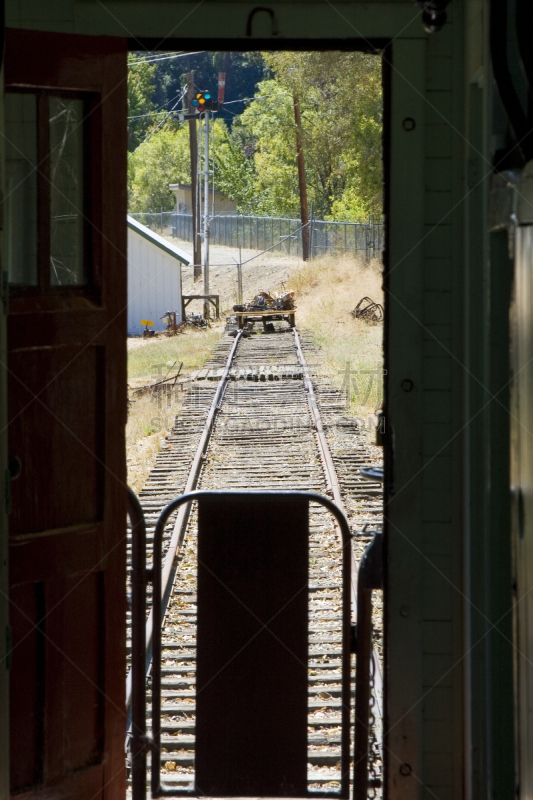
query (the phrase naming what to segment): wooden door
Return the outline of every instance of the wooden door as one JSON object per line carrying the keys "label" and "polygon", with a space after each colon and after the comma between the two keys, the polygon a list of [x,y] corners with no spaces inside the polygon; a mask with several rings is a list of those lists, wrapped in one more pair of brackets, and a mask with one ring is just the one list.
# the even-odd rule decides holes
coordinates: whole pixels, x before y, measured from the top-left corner
{"label": "wooden door", "polygon": [[125,558],[126,276],[126,41],[121,39],[7,30],[5,80],[6,193],[5,220],[10,289],[8,324],[8,440],[12,467],[20,466],[20,477],[11,481],[10,546],[10,609],[13,645],[10,687],[11,791],[19,797],[118,798],[124,795]]}

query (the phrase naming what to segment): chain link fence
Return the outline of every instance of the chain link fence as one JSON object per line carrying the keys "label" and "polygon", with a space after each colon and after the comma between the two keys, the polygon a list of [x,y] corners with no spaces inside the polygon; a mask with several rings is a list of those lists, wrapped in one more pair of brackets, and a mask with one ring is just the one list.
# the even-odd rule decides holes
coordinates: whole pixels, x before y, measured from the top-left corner
{"label": "chain link fence", "polygon": [[[210,244],[264,251],[272,246],[273,251],[301,257],[302,251],[301,221],[296,219],[231,215],[222,215],[211,218],[210,231]],[[368,221],[355,223],[314,220],[310,223],[310,253],[313,258],[327,253],[344,254],[363,254],[365,258],[370,259],[378,255],[384,248],[384,225],[381,220],[376,221],[371,216]],[[192,243],[192,215],[173,212],[149,212],[131,214],[137,221],[158,233]]]}

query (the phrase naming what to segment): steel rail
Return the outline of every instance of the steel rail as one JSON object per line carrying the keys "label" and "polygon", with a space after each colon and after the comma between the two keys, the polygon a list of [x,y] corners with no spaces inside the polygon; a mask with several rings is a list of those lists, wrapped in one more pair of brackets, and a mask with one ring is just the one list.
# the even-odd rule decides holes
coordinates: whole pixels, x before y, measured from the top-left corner
{"label": "steel rail", "polygon": [[[331,492],[335,503],[346,517],[346,514],[336,470],[322,422],[320,411],[312,381],[303,352],[297,330],[293,329],[298,359],[304,375],[304,384],[307,392],[308,404],[325,473],[327,486]],[[379,699],[382,695],[383,687],[383,681],[379,661],[379,656],[375,646],[371,648],[374,673],[375,698],[381,718],[383,713]],[[358,599],[358,587],[357,583],[358,569],[352,549],[351,552],[352,565],[351,574],[352,603],[355,614],[357,617]],[[381,726],[377,726],[377,740],[381,741]]]}
{"label": "steel rail", "polygon": [[[160,625],[164,616],[174,578],[177,552],[183,541],[190,515],[191,501],[185,502],[183,497],[195,491],[204,458],[227,385],[230,370],[242,335],[241,330],[235,339],[211,404],[181,499],[181,504],[171,503],[174,509],[179,507],[170,542],[161,571],[153,565],[153,569],[144,573],[145,582],[148,572],[153,582],[153,605],[145,625],[144,650],[144,663],[140,667],[140,680],[144,681],[147,666],[152,658],[146,655],[154,645],[154,656],[157,645],[153,644],[160,634]],[[299,363],[302,370],[308,405],[323,468],[328,492],[344,518],[345,512],[337,474],[326,436],[316,395],[297,331],[292,329]],[[357,566],[350,541],[348,545],[350,549],[350,561],[348,588],[342,591],[348,591],[353,603],[353,608],[357,610]],[[374,647],[372,655],[374,666],[374,682],[376,693],[381,693],[382,681],[377,653]],[[136,695],[136,689],[132,682],[132,667],[127,677],[127,706]],[[139,743],[138,750],[145,750],[147,740],[145,736]],[[158,613],[160,618],[155,636],[153,621]],[[340,541],[345,552],[346,538],[338,531]],[[349,713],[349,702],[343,705],[342,714]],[[153,789],[161,791],[162,787],[153,785]],[[343,773],[342,784],[348,778]],[[156,731],[156,739],[160,738],[160,732]],[[143,619],[147,618],[143,606]],[[156,743],[155,752],[161,747]],[[313,493],[306,493],[311,499]],[[132,630],[135,623],[132,618]]]}
{"label": "steel rail", "polygon": [[[182,494],[188,494],[195,490],[205,453],[211,437],[217,413],[227,385],[231,365],[236,353],[238,345],[242,337],[242,330],[237,335],[227,359],[222,376],[221,376],[207,416],[203,431],[191,465],[187,481]],[[182,543],[190,513],[190,504],[180,507],[174,526],[172,535],[163,565],[160,584],[162,595],[162,614],[164,615],[172,583],[177,552]],[[146,654],[150,651],[153,637],[154,617],[152,608],[146,622],[145,644]],[[127,674],[126,688],[126,708],[130,705],[132,694],[132,666]],[[149,656],[148,662],[152,661]]]}
{"label": "steel rail", "polygon": [[312,382],[303,352],[297,330],[293,328],[293,333],[297,351],[298,359],[304,375],[304,384],[307,394],[308,403],[319,448],[325,471],[327,489],[332,493],[334,501],[339,508],[345,513],[337,475],[329,447],[323,427],[319,408]]}
{"label": "steel rail", "polygon": [[[331,492],[336,505],[346,514],[337,474],[325,432],[323,426],[321,416],[312,381],[296,329],[293,330],[298,359],[304,375],[304,384],[307,394],[308,404],[325,473],[327,489]],[[351,554],[352,562],[351,579],[352,597],[352,606],[356,615],[357,607],[357,566],[353,550]]]}

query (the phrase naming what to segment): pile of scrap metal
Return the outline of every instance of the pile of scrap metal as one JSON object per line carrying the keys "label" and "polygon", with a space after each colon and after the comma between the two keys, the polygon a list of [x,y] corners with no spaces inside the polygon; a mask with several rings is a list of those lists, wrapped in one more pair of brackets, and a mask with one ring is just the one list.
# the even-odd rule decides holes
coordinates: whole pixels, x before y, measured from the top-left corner
{"label": "pile of scrap metal", "polygon": [[371,323],[378,323],[382,321],[383,317],[383,306],[380,304],[375,302],[367,296],[364,296],[359,302],[355,308],[349,313],[356,319],[361,319]]}
{"label": "pile of scrap metal", "polygon": [[185,322],[177,322],[177,311],[167,311],[160,319],[168,323],[164,332],[166,336],[173,336],[179,333],[183,333],[185,328],[186,324]]}
{"label": "pile of scrap metal", "polygon": [[[133,388],[128,385],[128,392],[135,394],[151,393],[155,397],[162,394],[167,394],[171,391],[176,389],[178,382],[184,363],[183,361],[180,362],[175,375],[170,375],[178,363],[176,360],[163,378],[159,377],[153,383],[135,387]],[[129,404],[136,401],[128,399]]]}
{"label": "pile of scrap metal", "polygon": [[237,321],[238,328],[242,330],[253,330],[254,323],[262,321],[264,333],[275,333],[274,321],[286,320],[291,328],[295,326],[295,307],[293,291],[285,291],[280,295],[276,297],[265,291],[260,291],[251,302],[233,306]]}
{"label": "pile of scrap metal", "polygon": [[[173,336],[179,334],[184,333],[187,326],[197,328],[207,328],[211,327],[209,321],[204,318],[202,314],[191,314],[187,316],[181,322],[177,322],[177,311],[168,311],[160,318],[167,323],[164,333],[167,336]],[[148,332],[152,335],[153,335],[153,332]]]}
{"label": "pile of scrap metal", "polygon": [[192,327],[201,328],[210,328],[211,326],[210,322],[199,313],[195,314],[194,313],[186,317],[186,322],[184,323]]}
{"label": "pile of scrap metal", "polygon": [[232,306],[234,312],[262,312],[291,311],[295,309],[294,295],[294,291],[288,291],[276,297],[264,291],[260,291],[251,302]]}

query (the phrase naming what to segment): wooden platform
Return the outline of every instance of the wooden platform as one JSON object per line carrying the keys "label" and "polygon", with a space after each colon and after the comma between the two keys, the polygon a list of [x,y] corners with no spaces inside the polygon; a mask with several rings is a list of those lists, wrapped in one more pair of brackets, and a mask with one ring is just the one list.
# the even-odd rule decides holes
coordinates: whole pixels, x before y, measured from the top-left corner
{"label": "wooden platform", "polygon": [[260,311],[252,311],[234,312],[239,329],[243,329],[247,321],[252,321],[253,322],[260,321],[266,324],[267,322],[274,321],[286,320],[291,327],[295,327],[295,310],[287,311],[279,310],[281,311],[270,311],[266,312]]}

